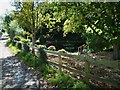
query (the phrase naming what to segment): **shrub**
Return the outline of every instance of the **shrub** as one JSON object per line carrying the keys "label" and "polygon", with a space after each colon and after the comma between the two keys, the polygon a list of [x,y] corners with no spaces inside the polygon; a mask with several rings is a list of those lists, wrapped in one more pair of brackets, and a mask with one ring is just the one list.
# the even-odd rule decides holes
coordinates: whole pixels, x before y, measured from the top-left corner
{"label": "shrub", "polygon": [[23,47],[26,52],[29,52],[30,50],[29,46],[28,46],[26,42],[25,44],[24,42]]}
{"label": "shrub", "polygon": [[55,46],[49,46],[48,49],[49,50],[55,51],[56,50]]}
{"label": "shrub", "polygon": [[16,41],[12,40],[12,45],[15,46],[16,45]]}
{"label": "shrub", "polygon": [[13,40],[10,38],[10,42],[11,44]]}
{"label": "shrub", "polygon": [[46,49],[46,46],[44,45],[37,45],[38,48],[41,48]]}
{"label": "shrub", "polygon": [[39,48],[38,50],[39,54],[39,57],[42,62],[47,63],[47,55],[43,48]]}
{"label": "shrub", "polygon": [[24,43],[27,43],[31,41],[28,39],[22,39],[20,40]]}
{"label": "shrub", "polygon": [[32,39],[29,35],[28,38],[31,42],[32,40]]}
{"label": "shrub", "polygon": [[22,32],[22,38],[23,36],[26,40],[29,35],[30,37],[30,33],[25,31]]}
{"label": "shrub", "polygon": [[18,49],[22,49],[22,43],[18,42],[17,45]]}
{"label": "shrub", "polygon": [[68,75],[65,74],[60,72],[56,72],[58,73],[55,73],[54,77],[50,77],[48,80],[51,84],[57,86],[59,88],[72,88],[69,90],[75,89],[86,90],[90,90],[89,86],[83,82],[73,78]]}
{"label": "shrub", "polygon": [[14,40],[20,41],[20,36],[16,36],[15,35]]}
{"label": "shrub", "polygon": [[40,43],[38,39],[35,43],[37,45],[41,44]]}
{"label": "shrub", "polygon": [[8,39],[7,43],[8,47],[11,42],[10,39]]}
{"label": "shrub", "polygon": [[60,49],[61,50],[57,50],[59,51],[57,52],[66,53],[68,52],[64,49]]}
{"label": "shrub", "polygon": [[74,84],[73,88],[80,88],[82,90],[89,90],[90,88],[84,83],[80,81],[78,81],[75,83]]}
{"label": "shrub", "polygon": [[[38,58],[38,57],[32,55],[32,53],[21,52],[19,55],[21,56],[19,57],[23,57],[22,58],[28,65],[36,68],[36,66],[38,70],[39,68],[39,74],[46,78],[47,78],[48,82],[52,84],[53,85],[54,85],[62,90],[64,88],[68,89],[69,90],[75,89],[86,90],[91,90],[88,85],[74,78],[70,77],[70,76],[65,74],[61,72],[56,72],[47,64],[42,63]],[[41,55],[39,56],[43,56],[42,53],[43,55],[43,51],[45,56],[44,58],[47,56],[46,55],[43,49],[41,48],[40,47],[39,52]],[[44,60],[46,59],[42,59]]]}
{"label": "shrub", "polygon": [[13,30],[9,30],[8,32],[10,39],[11,37],[12,41],[15,36],[15,31]]}
{"label": "shrub", "polygon": [[24,61],[28,66],[35,67],[35,68],[41,66],[40,63],[39,59],[38,58],[38,57],[32,55],[32,53],[27,52],[23,51],[19,53],[19,57],[23,58],[22,59],[23,61],[24,59]]}

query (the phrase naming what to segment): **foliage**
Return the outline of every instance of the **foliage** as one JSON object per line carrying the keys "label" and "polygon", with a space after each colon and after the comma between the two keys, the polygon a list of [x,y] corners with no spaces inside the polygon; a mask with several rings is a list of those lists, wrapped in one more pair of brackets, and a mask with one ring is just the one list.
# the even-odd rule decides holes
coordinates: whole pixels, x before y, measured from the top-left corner
{"label": "foliage", "polygon": [[64,49],[60,49],[61,50],[57,50],[59,51],[57,52],[66,53],[68,52]]}
{"label": "foliage", "polygon": [[13,39],[13,40],[20,41],[21,40],[20,36],[15,36]]}
{"label": "foliage", "polygon": [[15,36],[15,31],[13,30],[9,30],[8,33],[9,33],[9,37],[13,40],[13,39]]}
{"label": "foliage", "polygon": [[28,32],[24,30],[22,33],[22,37],[26,39],[27,39],[28,36],[30,36],[32,35]]}
{"label": "foliage", "polygon": [[80,88],[82,90],[82,89],[85,90],[89,90],[89,87],[87,85],[80,81],[79,81],[75,83],[73,87],[74,88]]}
{"label": "foliage", "polygon": [[11,43],[10,38],[8,39],[6,44],[9,46]]}
{"label": "foliage", "polygon": [[48,49],[49,50],[55,51],[56,50],[55,46],[49,46]]}
{"label": "foliage", "polygon": [[39,39],[40,44],[45,44],[46,43],[45,39],[43,35],[41,35],[40,34]]}
{"label": "foliage", "polygon": [[22,49],[22,43],[21,42],[17,42],[16,47],[17,45],[18,49]]}
{"label": "foliage", "polygon": [[12,40],[12,45],[15,46],[16,45],[16,41]]}
{"label": "foliage", "polygon": [[[66,2],[68,3],[60,2],[53,2],[49,3],[45,2],[40,3],[38,2],[18,2],[20,3],[15,3],[15,7],[17,8],[13,15],[19,24],[19,26],[23,28],[23,29],[31,34],[32,40],[32,45],[34,46],[36,40],[39,39],[41,39],[38,41],[42,44],[46,44],[46,41],[49,40],[53,41],[53,43],[46,46],[52,45],[52,44],[56,46],[56,49],[63,48],[59,43],[56,43],[56,41],[66,40],[67,39],[63,39],[69,32],[72,33],[78,33],[80,37],[78,41],[82,42],[78,44],[74,44],[78,47],[79,44],[79,47],[82,43],[86,43],[88,45],[88,49],[91,49],[95,51],[99,51],[108,50],[113,48],[118,47],[118,48],[116,48],[118,56],[120,56],[119,54],[119,40],[120,34],[119,36],[120,31],[119,28],[120,30],[119,16],[120,18],[119,8],[118,8],[120,4],[116,2],[117,3],[103,3],[97,2],[99,3],[91,2],[86,3],[80,2]],[[7,19],[5,20],[9,21],[11,20]],[[39,32],[39,33],[37,36],[36,34]],[[113,8],[110,7],[112,6]]]}
{"label": "foliage", "polygon": [[23,31],[22,27],[21,29],[20,27],[17,21],[18,20],[12,20],[10,23],[10,31],[14,31],[16,35],[21,35]]}
{"label": "foliage", "polygon": [[78,88],[82,90],[90,90],[90,88],[84,83],[75,79],[74,79],[67,75],[60,72],[56,72],[58,73],[55,73],[55,76],[48,79],[52,84],[59,88],[68,88],[66,89],[73,88]]}
{"label": "foliage", "polygon": [[45,49],[48,48],[44,45],[37,45],[37,48],[41,48]]}
{"label": "foliage", "polygon": [[3,21],[3,29],[7,31],[6,32],[10,35],[9,36],[12,40],[15,36],[16,35],[20,35],[22,33],[23,29],[19,27],[19,26],[18,22],[14,19],[14,15],[12,11],[10,14],[6,14]]}
{"label": "foliage", "polygon": [[[68,32],[79,33],[81,33],[83,38],[85,38],[86,42],[91,48],[97,50],[95,49],[101,50],[110,49],[113,42],[117,42],[119,39],[118,40],[119,34],[118,36],[119,30],[119,12],[119,8],[118,10],[119,3],[113,3],[115,4],[107,3],[82,3],[78,2],[64,3],[60,2],[58,3],[51,3],[51,5],[49,5],[49,9],[48,7],[49,12],[53,12],[53,14],[50,13],[49,15],[50,21],[48,22],[52,24],[47,24],[51,29],[52,33],[55,30],[56,32],[56,29],[53,29],[50,27],[55,27],[56,21],[56,15],[58,16],[57,19],[58,21],[59,19],[62,24],[62,19],[64,19],[63,26],[62,26],[64,33],[64,35],[68,34]],[[50,9],[51,7],[55,9],[52,10]],[[111,9],[111,5],[115,8],[113,9],[112,7]],[[96,38],[96,41],[93,40]],[[114,12],[115,14],[111,13]],[[52,20],[53,18],[55,20]],[[55,22],[54,23],[54,24],[51,23]],[[58,15],[60,14],[61,16]],[[109,19],[110,21],[107,20]],[[96,47],[98,48],[93,48]],[[59,30],[58,28],[57,30]],[[98,43],[95,43],[96,42]],[[92,45],[94,46],[91,46]],[[102,46],[99,46],[100,45]]]}
{"label": "foliage", "polygon": [[7,42],[8,45],[12,51],[12,52],[16,54],[20,52],[21,50],[17,48],[17,47],[12,45],[12,42],[10,42],[10,38]]}
{"label": "foliage", "polygon": [[21,42],[25,43],[29,43],[31,41],[28,39],[21,38]]}
{"label": "foliage", "polygon": [[3,20],[3,29],[7,31],[9,33],[10,28],[8,27],[10,27],[10,23],[13,19],[12,15],[10,13],[9,15],[5,15],[5,16]]}
{"label": "foliage", "polygon": [[39,40],[36,40],[35,44],[36,46],[40,44]]}
{"label": "foliage", "polygon": [[28,43],[24,43],[23,46],[23,47],[25,51],[26,52],[30,52],[30,49],[28,45],[26,44]]}
{"label": "foliage", "polygon": [[24,60],[24,62],[28,65],[32,67],[39,67],[40,63],[40,60],[35,56],[34,56],[29,52],[21,51],[23,52],[20,52],[18,56],[23,60]]}
{"label": "foliage", "polygon": [[39,48],[38,51],[40,60],[45,63],[49,63],[47,61],[47,55],[43,48]]}
{"label": "foliage", "polygon": [[32,52],[35,54],[34,48],[35,44],[35,36],[41,25],[39,24],[41,24],[40,21],[40,12],[39,14],[40,10],[39,8],[38,10],[39,4],[38,6],[39,2],[14,2],[14,6],[16,7],[16,11],[14,11],[15,17],[21,27],[28,32],[30,32],[32,35],[32,43],[33,49],[32,47]]}
{"label": "foliage", "polygon": [[[56,72],[48,65],[50,64],[46,64],[41,60],[39,60],[41,59],[35,56],[33,56],[33,54],[29,52],[21,51],[18,55],[28,66],[32,67],[37,70],[39,70],[39,74],[43,76],[44,76],[44,79],[45,77],[48,81],[49,82],[53,85],[54,85],[60,88],[69,88],[67,89],[72,88],[81,88],[82,90],[86,89],[84,90],[91,89],[86,84],[82,82],[72,78],[68,75],[64,74],[60,72]],[[43,50],[42,48],[41,50]]]}

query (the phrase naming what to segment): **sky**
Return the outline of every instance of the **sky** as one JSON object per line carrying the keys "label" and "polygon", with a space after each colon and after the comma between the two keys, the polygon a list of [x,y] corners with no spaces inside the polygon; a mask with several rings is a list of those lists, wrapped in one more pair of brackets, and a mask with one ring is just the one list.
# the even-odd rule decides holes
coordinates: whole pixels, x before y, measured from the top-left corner
{"label": "sky", "polygon": [[12,5],[11,7],[10,1],[12,0],[0,0],[0,16],[4,15],[6,11],[10,11],[14,9]]}

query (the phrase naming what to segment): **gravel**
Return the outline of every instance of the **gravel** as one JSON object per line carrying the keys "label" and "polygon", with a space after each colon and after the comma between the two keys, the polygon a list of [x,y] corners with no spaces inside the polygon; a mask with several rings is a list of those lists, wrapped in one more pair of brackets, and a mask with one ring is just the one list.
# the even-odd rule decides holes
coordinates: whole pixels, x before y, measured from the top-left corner
{"label": "gravel", "polygon": [[[46,80],[45,80],[41,77],[40,77],[26,66],[22,61],[23,60],[21,60],[16,57],[15,56],[6,45],[6,41],[8,40],[5,39],[1,39],[0,42],[0,90],[8,89],[11,88],[11,89],[18,88],[24,88],[26,90],[26,89],[30,90],[43,89],[50,88],[50,84],[49,86]],[[5,37],[3,36],[2,36],[3,38]]]}

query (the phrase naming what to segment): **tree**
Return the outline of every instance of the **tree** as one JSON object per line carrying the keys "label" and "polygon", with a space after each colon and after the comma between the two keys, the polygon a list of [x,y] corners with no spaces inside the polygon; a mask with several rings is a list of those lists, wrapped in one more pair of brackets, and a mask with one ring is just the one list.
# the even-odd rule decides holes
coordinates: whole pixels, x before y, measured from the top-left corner
{"label": "tree", "polygon": [[16,6],[16,11],[14,11],[15,13],[16,18],[20,26],[25,30],[31,33],[32,33],[32,51],[34,55],[35,53],[34,49],[35,41],[35,35],[36,33],[39,29],[41,25],[40,19],[41,17],[40,13],[40,9],[37,7],[39,7],[38,3],[39,4],[38,2],[16,2],[18,3],[14,3],[15,8]]}
{"label": "tree", "polygon": [[10,23],[13,19],[12,14],[7,15],[7,13],[3,19],[3,27],[8,33],[9,35],[10,27]]}
{"label": "tree", "polygon": [[120,31],[120,12],[119,8],[120,3],[99,3],[101,2],[96,3],[88,2],[90,3],[76,2],[65,2],[67,3],[61,2],[44,3],[26,2],[19,2],[19,5],[15,6],[18,8],[16,11],[17,14],[15,14],[17,17],[19,24],[26,30],[32,33],[33,39],[33,45],[34,47],[35,38],[34,40],[35,34],[39,29],[46,29],[41,32],[44,33],[45,31],[46,38],[48,33],[51,34],[51,37],[54,37],[56,33],[62,34],[63,31],[65,36],[68,32],[76,33],[80,33],[81,36],[85,38],[86,42],[91,48],[95,49],[94,47],[99,47],[95,50],[99,49],[100,50],[110,49],[113,45],[114,53],[114,59],[120,59],[120,49],[119,45]]}
{"label": "tree", "polygon": [[82,13],[85,17],[84,16],[87,26],[91,28],[96,35],[102,38],[105,42],[109,43],[113,46],[114,52],[113,58],[116,59],[120,59],[120,44],[119,42],[120,38],[119,40],[120,36],[120,18],[119,20],[120,16],[120,12],[119,14],[120,11],[118,7],[120,4],[120,3],[89,3],[91,4],[87,4],[85,5],[89,8],[85,9],[87,10],[83,9],[85,11],[82,11]]}
{"label": "tree", "polygon": [[[114,53],[114,59],[120,59],[120,46],[119,42],[120,34],[120,13],[119,13],[120,11],[118,7],[119,7],[120,3],[90,3],[92,2],[86,3],[79,2],[75,3],[68,3],[67,11],[68,10],[70,10],[67,16],[71,16],[69,17],[67,17],[66,21],[65,21],[63,29],[65,33],[72,32],[81,32],[83,37],[86,37],[86,44],[88,41],[92,44],[91,45],[93,44],[95,48],[96,47],[102,45],[103,45],[101,50],[105,49],[103,48],[109,49],[111,45],[112,47],[113,45]],[[91,40],[98,42],[99,45],[97,45],[97,43],[95,43]],[[94,37],[96,37],[96,39],[94,40]],[[95,46],[96,44],[97,46]]]}

